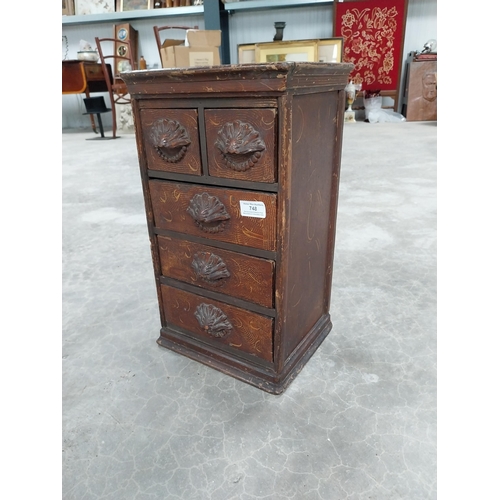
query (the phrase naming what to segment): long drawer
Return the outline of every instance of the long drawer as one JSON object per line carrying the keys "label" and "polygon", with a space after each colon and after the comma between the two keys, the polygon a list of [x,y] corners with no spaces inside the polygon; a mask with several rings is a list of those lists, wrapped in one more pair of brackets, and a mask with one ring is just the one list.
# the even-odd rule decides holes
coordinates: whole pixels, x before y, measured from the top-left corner
{"label": "long drawer", "polygon": [[190,242],[167,236],[158,236],[158,243],[162,275],[206,289],[213,290],[231,296],[243,299],[269,308],[273,307],[274,299],[274,261],[250,256],[205,245]]}
{"label": "long drawer", "polygon": [[276,251],[276,212],[277,198],[275,194],[232,189],[216,188],[194,184],[175,183],[167,181],[151,180],[149,183],[155,224],[158,228],[260,249]]}
{"label": "long drawer", "polygon": [[161,285],[162,302],[168,324],[177,326],[188,332],[222,348],[228,346],[271,362],[273,358],[272,340],[274,319],[217,301],[200,296],[165,285]]}

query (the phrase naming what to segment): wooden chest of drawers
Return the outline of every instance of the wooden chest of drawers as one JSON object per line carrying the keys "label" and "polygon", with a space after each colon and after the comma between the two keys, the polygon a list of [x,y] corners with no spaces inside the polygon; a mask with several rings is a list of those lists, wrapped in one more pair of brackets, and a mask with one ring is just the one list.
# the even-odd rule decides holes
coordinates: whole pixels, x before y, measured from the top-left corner
{"label": "wooden chest of drawers", "polygon": [[298,373],[332,328],[329,314],[344,110],[344,90],[352,64],[278,63],[132,72],[123,75],[133,101],[138,151],[162,325],[158,343],[271,393],[280,394]]}

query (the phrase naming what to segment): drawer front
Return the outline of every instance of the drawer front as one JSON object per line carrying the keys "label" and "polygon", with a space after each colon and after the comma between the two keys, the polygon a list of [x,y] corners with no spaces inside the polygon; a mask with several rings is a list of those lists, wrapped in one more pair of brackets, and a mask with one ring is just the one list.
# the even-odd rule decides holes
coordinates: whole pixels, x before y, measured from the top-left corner
{"label": "drawer front", "polygon": [[167,323],[180,327],[211,341],[211,343],[222,347],[229,346],[272,362],[273,358],[272,349],[273,319],[236,307],[164,285],[161,286],[163,306],[166,315]]}
{"label": "drawer front", "polygon": [[143,130],[144,146],[148,165],[147,169],[194,175],[201,175],[201,163],[198,126],[198,113],[196,109],[153,109],[151,110],[141,110],[141,122]]}
{"label": "drawer front", "polygon": [[269,308],[273,308],[274,286],[274,261],[245,255],[234,252],[164,236],[158,236],[159,251],[162,274],[168,277],[200,287],[222,293],[258,304]]}
{"label": "drawer front", "polygon": [[103,80],[105,79],[104,74],[102,70],[102,66],[99,64],[84,64],[84,69],[86,78],[88,81]]}
{"label": "drawer front", "polygon": [[207,109],[205,113],[205,121],[208,157],[209,175],[219,177],[260,182],[271,183],[276,182],[277,178],[275,135],[276,125],[276,109]]}
{"label": "drawer front", "polygon": [[[212,187],[155,180],[151,180],[149,184],[156,227],[164,229],[265,250],[276,251],[276,194],[266,193]],[[244,208],[250,205],[255,206],[257,214],[265,215],[265,217],[246,216],[250,212]]]}

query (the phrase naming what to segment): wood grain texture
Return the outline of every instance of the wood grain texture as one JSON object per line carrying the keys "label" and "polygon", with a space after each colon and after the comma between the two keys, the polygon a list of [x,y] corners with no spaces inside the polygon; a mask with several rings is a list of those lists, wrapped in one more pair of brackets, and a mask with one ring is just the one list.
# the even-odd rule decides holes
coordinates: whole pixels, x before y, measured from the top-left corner
{"label": "wood grain texture", "polygon": [[[166,181],[152,180],[149,183],[154,214],[155,224],[159,228],[208,238],[267,250],[276,250],[276,195],[267,193],[229,189],[215,188],[193,184],[174,183]],[[224,228],[217,233],[209,233],[202,231],[188,211],[191,201],[196,195],[205,193],[217,197],[224,206],[230,218],[224,222]],[[240,200],[263,202],[266,208],[266,218],[245,217],[240,214]]]}
{"label": "wood grain texture", "polygon": [[[352,65],[319,63],[280,63],[171,70],[131,72],[124,75],[134,103],[138,134],[138,148],[159,300],[162,329],[158,343],[272,393],[280,393],[295,377],[332,328],[329,311],[337,210],[345,87]],[[147,149],[144,116],[178,116],[182,110],[196,112],[200,151],[201,175],[153,169],[143,150]],[[253,217],[243,217],[240,201],[262,202],[266,209],[266,218],[255,217],[256,205],[251,205],[247,212]],[[244,152],[236,132],[243,131],[255,142]],[[217,143],[220,127],[235,143]],[[237,157],[220,162],[220,151]],[[254,150],[270,156],[258,167],[263,154],[253,156]],[[234,172],[227,171],[228,163]]]}
{"label": "wood grain texture", "polygon": [[[206,109],[205,114],[205,121],[208,157],[208,169],[211,176],[269,183],[276,181],[277,175],[276,163],[275,138],[276,109]],[[216,144],[226,124],[232,124],[240,122],[251,126],[265,145],[265,149],[259,153],[259,157],[251,167],[244,171],[236,171],[228,166],[220,149]],[[244,142],[246,137],[239,137],[239,142]]]}
{"label": "wood grain texture", "polygon": [[[161,285],[164,311],[166,315],[167,324],[171,323],[204,338],[211,343],[220,347],[229,346],[259,357],[268,361],[272,361],[273,357],[272,345],[273,319],[236,307],[187,292],[165,285]],[[226,316],[228,321],[232,327],[227,335],[222,337],[216,337],[208,333],[206,329],[201,326],[196,316],[197,310],[202,305],[212,306],[222,311]]]}
{"label": "wood grain texture", "polygon": [[311,95],[294,96],[292,107],[293,118],[291,142],[293,148],[289,168],[292,204],[287,217],[288,224],[289,244],[286,267],[283,271],[288,282],[284,296],[284,313],[287,323],[283,338],[283,355],[285,360],[314,326],[323,315],[327,315],[325,294],[330,295],[330,289],[326,290],[324,284],[328,274],[328,269],[332,264],[329,242],[334,238],[335,224],[332,207],[337,204],[336,193],[332,193],[332,177],[338,174],[338,165],[334,164],[336,142],[335,135],[337,127],[337,102],[327,92]]}
{"label": "wood grain texture", "polygon": [[158,99],[173,95],[183,95],[189,98],[226,95],[237,96],[253,94],[256,98],[263,95],[281,93],[293,89],[317,89],[322,86],[331,90],[342,90],[346,85],[348,75],[353,68],[353,64],[339,63],[334,65],[326,63],[308,63],[282,62],[281,63],[265,64],[226,65],[222,68],[218,66],[207,68],[181,68],[147,71],[137,71],[124,74],[123,78],[131,95],[136,99]]}
{"label": "wood grain texture", "polygon": [[[168,277],[203,288],[212,290],[259,304],[272,309],[274,301],[274,261],[258,258],[205,245],[198,244],[172,237],[158,236],[162,274]],[[206,281],[197,274],[193,266],[196,256],[201,254],[209,254],[220,258],[226,266],[229,276],[212,282]]]}
{"label": "wood grain texture", "polygon": [[[202,171],[199,139],[198,122],[198,113],[196,109],[150,109],[141,111],[142,133],[146,156],[148,169],[155,170],[194,175],[201,175]],[[169,162],[162,158],[156,149],[156,141],[157,131],[159,126],[163,120],[172,120],[177,122],[185,128],[191,142],[183,158],[176,162]]]}

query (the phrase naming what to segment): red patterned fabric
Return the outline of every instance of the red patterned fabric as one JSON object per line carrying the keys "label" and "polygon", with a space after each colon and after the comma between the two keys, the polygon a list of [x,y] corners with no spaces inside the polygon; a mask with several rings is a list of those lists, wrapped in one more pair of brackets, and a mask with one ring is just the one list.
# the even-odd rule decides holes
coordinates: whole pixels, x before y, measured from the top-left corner
{"label": "red patterned fabric", "polygon": [[334,35],[344,37],[344,53],[343,62],[351,62],[356,65],[350,77],[355,83],[361,83],[363,90],[396,90],[399,86],[399,75],[404,36],[406,9],[406,0],[364,0],[354,1],[335,2]]}

